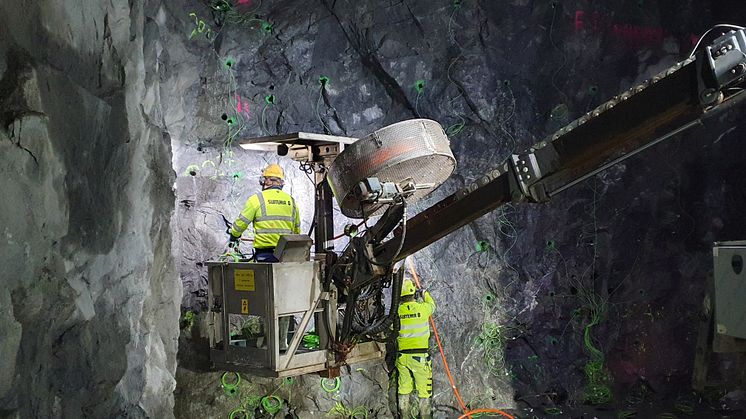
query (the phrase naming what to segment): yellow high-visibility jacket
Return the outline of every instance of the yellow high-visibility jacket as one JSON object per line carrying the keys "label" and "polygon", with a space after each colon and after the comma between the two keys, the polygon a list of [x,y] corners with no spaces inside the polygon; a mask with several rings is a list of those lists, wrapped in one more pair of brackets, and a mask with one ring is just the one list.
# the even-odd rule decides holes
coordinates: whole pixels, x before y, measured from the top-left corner
{"label": "yellow high-visibility jacket", "polygon": [[254,248],[261,249],[267,249],[276,247],[281,235],[288,234],[300,234],[300,215],[294,199],[287,193],[279,189],[266,189],[250,197],[247,201],[244,208],[231,227],[230,232],[234,237],[240,237],[249,225],[253,223],[254,233]]}
{"label": "yellow high-visibility jacket", "polygon": [[429,292],[425,291],[422,302],[416,301],[401,303],[398,309],[398,314],[400,321],[400,329],[397,341],[399,351],[406,351],[411,353],[420,349],[423,353],[428,351],[430,333],[429,318],[436,309],[436,305]]}

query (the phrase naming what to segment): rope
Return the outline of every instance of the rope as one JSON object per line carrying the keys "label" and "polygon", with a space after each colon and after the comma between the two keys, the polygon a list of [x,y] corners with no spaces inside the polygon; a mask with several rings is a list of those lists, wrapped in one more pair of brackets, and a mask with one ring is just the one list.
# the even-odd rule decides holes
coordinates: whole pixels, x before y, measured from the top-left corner
{"label": "rope", "polygon": [[[480,413],[497,413],[507,418],[515,419],[513,416],[498,409],[479,409],[469,411],[466,406],[456,386],[448,363],[444,351],[436,326],[432,317],[432,315],[429,319],[440,353],[451,387],[464,414],[458,419],[467,418],[471,418],[473,414]],[[412,261],[413,258],[408,258],[407,261],[409,269],[415,281],[417,288],[421,288],[419,277],[414,264]]]}

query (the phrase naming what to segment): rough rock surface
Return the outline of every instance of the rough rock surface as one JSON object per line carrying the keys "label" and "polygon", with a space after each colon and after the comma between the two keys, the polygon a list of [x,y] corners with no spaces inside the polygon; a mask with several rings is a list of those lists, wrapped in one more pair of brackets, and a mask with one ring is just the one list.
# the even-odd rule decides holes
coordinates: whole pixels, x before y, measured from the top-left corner
{"label": "rough rock surface", "polygon": [[170,140],[159,114],[158,81],[157,2],[52,1],[20,2],[0,1],[0,231],[0,279],[0,417],[80,418],[85,417],[172,417],[178,329],[178,303],[182,294],[171,252],[171,217],[173,209],[173,171],[170,164]]}
{"label": "rough rock surface", "polygon": [[[221,22],[222,15],[196,3],[169,9],[185,36],[171,43],[171,62],[166,71],[167,82],[184,93],[175,125],[184,129],[173,146],[177,177],[180,271],[185,287],[182,309],[199,311],[204,300],[206,272],[201,262],[222,252],[225,240],[219,214],[235,217],[246,197],[255,191],[257,170],[268,162],[281,162],[288,172],[294,194],[304,200],[305,223],[309,221],[310,192],[300,171],[290,170],[292,162],[269,154],[245,152],[229,146],[235,131],[220,116],[237,117],[243,138],[304,130],[359,137],[390,123],[419,116],[436,120],[448,128],[459,168],[446,185],[416,207],[421,210],[480,176],[515,150],[530,145],[608,98],[684,58],[692,47],[692,38],[731,8],[704,2],[621,2],[613,5],[587,1],[432,2],[404,1],[241,2],[235,9],[255,17],[250,22]],[[642,409],[651,397],[687,397],[696,333],[696,321],[711,263],[710,247],[713,241],[743,238],[746,231],[740,220],[745,199],[740,161],[746,129],[737,109],[703,129],[683,135],[586,182],[543,206],[510,206],[489,214],[419,253],[414,259],[441,308],[435,317],[464,400],[472,407],[514,407],[536,415],[553,406],[580,405],[587,397],[585,367],[591,355],[582,338],[595,310],[601,322],[590,328],[591,343],[603,352],[616,408]],[[219,391],[218,375],[205,375],[201,385],[192,372],[183,372],[176,404],[194,405],[193,395]],[[458,407],[437,356],[435,360],[435,402],[439,417],[453,417]],[[291,402],[305,418],[329,407],[319,404],[317,383],[304,378],[295,387],[310,398],[304,405]],[[353,392],[364,397],[379,390],[366,382]],[[211,413],[200,409],[200,416],[218,417],[230,411],[222,404]],[[478,240],[489,244],[485,252],[475,251]],[[673,401],[659,409],[673,409]]]}
{"label": "rough rock surface", "polygon": [[[746,22],[741,2],[660,1],[449,1],[235,0],[237,14],[226,16],[195,0],[109,2],[42,0],[34,2],[0,2],[0,227],[0,417],[173,417],[224,417],[243,401],[222,394],[219,372],[204,372],[205,359],[185,332],[180,342],[181,369],[176,373],[177,309],[201,311],[205,292],[204,262],[224,250],[220,213],[234,218],[246,198],[257,189],[255,172],[268,162],[281,162],[290,176],[288,188],[301,200],[305,231],[311,216],[310,183],[290,162],[267,153],[252,153],[235,148],[235,138],[299,131],[361,136],[390,123],[414,117],[432,118],[448,129],[459,167],[453,177],[416,208],[423,209],[474,180],[516,150],[528,146],[603,101],[688,55],[693,37],[720,20]],[[585,369],[591,354],[583,335],[604,354],[613,396],[609,409],[639,411],[640,418],[675,409],[677,400],[693,405],[689,385],[699,309],[711,263],[711,242],[746,238],[743,152],[746,134],[742,107],[711,121],[707,127],[673,139],[590,180],[543,206],[510,206],[491,213],[415,255],[416,265],[440,307],[435,317],[459,388],[470,407],[505,407],[539,416],[581,405],[588,397]],[[387,376],[382,365],[354,365],[343,376],[339,393],[325,393],[313,375],[289,383],[244,377],[242,395],[277,394],[298,417],[349,417],[358,406],[372,417],[389,417]],[[434,361],[436,417],[454,417],[459,410],[437,356]],[[171,218],[177,206],[172,243]],[[595,312],[600,322],[589,329]],[[489,245],[477,252],[479,240]]]}

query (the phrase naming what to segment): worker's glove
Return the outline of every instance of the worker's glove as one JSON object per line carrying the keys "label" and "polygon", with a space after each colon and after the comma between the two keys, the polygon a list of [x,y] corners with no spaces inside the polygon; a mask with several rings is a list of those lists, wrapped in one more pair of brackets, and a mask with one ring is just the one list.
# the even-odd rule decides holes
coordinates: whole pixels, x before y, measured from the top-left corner
{"label": "worker's glove", "polygon": [[240,240],[240,237],[237,237],[233,235],[230,231],[230,229],[227,229],[226,231],[229,237],[229,243],[232,245],[238,244]]}
{"label": "worker's glove", "polygon": [[424,288],[420,288],[415,291],[415,299],[418,300],[418,301],[423,299],[424,297],[424,293],[426,292]]}

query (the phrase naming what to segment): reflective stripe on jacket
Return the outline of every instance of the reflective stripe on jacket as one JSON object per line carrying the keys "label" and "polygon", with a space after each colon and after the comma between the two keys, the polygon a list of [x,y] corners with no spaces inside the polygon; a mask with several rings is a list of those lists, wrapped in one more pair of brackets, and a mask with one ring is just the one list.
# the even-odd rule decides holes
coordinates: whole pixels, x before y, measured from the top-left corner
{"label": "reflective stripe on jacket", "polygon": [[426,352],[429,347],[430,328],[428,319],[435,310],[436,306],[434,301],[428,292],[424,292],[423,302],[415,301],[401,303],[398,309],[398,314],[400,321],[400,329],[397,341],[399,351],[407,350],[420,349]]}
{"label": "reflective stripe on jacket", "polygon": [[243,210],[231,227],[230,232],[233,236],[238,237],[253,223],[254,233],[254,247],[259,249],[276,247],[281,235],[288,234],[300,234],[300,215],[294,200],[290,195],[279,189],[266,189],[250,197],[247,201]]}

